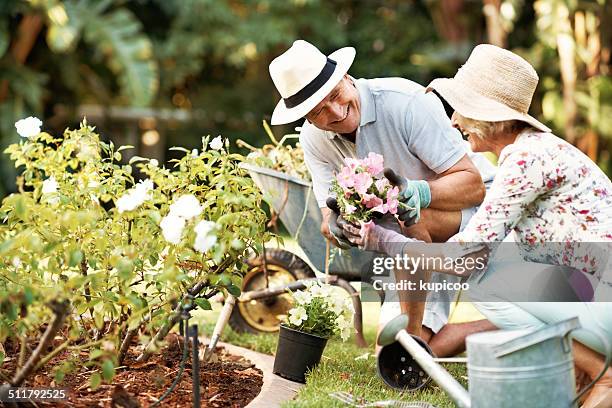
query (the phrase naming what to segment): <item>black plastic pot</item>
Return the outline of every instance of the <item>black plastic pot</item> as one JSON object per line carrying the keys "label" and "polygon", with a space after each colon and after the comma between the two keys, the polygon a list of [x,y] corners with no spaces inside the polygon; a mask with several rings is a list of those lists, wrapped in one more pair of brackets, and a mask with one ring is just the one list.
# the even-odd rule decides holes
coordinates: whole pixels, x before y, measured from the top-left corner
{"label": "black plastic pot", "polygon": [[[380,350],[377,361],[378,374],[386,384],[393,388],[403,391],[415,391],[424,387],[431,381],[431,377],[427,374],[413,358],[403,347],[398,341],[386,346]],[[427,343],[417,336],[412,335],[413,339],[417,341],[430,355],[435,356]]]}
{"label": "black plastic pot", "polygon": [[307,371],[315,367],[319,363],[328,339],[314,335],[294,330],[281,325],[279,333],[279,338],[273,368],[273,373],[290,380],[305,383],[305,376]]}

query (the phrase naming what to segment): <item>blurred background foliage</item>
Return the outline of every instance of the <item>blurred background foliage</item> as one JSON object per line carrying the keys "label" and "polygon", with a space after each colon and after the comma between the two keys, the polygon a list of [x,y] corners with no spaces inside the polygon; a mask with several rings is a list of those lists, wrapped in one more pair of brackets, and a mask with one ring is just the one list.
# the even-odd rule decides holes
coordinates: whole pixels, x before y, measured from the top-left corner
{"label": "blurred background foliage", "polygon": [[[201,136],[222,134],[235,141],[238,137],[256,146],[268,142],[260,122],[269,117],[278,98],[268,74],[268,63],[298,38],[309,40],[326,53],[347,45],[357,48],[357,58],[349,73],[357,77],[403,76],[425,85],[436,76],[452,76],[467,57],[475,44],[487,42],[511,49],[528,59],[540,74],[540,82],[531,112],[553,128],[556,134],[579,146],[608,173],[612,173],[609,149],[612,144],[612,80],[610,76],[610,56],[612,41],[611,1],[602,0],[186,0],[5,0],[0,2],[0,143],[2,148],[18,139],[13,122],[31,114],[43,119],[45,131],[61,132],[66,126],[75,126],[85,115],[104,136],[118,143],[137,146],[133,154],[165,160],[172,158],[165,154],[169,146],[197,147]],[[15,190],[15,172],[2,154],[0,196]],[[278,135],[292,130],[298,123],[275,130]]]}

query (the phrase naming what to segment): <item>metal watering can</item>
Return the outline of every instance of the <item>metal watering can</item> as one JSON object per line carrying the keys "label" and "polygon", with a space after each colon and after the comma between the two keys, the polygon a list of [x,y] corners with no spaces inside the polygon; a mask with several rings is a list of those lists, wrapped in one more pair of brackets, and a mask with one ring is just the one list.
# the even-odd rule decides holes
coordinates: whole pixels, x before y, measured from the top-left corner
{"label": "metal watering can", "polygon": [[[389,322],[378,337],[378,344],[382,346],[378,359],[378,369],[387,385],[404,390],[411,387],[398,387],[388,373],[395,369],[400,377],[405,375],[406,367],[420,373],[420,377],[429,376],[442,388],[460,408],[520,408],[576,407],[579,399],[604,373],[610,362],[611,356],[610,345],[602,335],[592,331],[604,346],[606,353],[605,367],[597,378],[576,395],[573,358],[569,333],[581,327],[578,318],[573,318],[535,330],[494,331],[472,334],[466,338],[469,392],[439,364],[435,362],[430,350],[419,344],[418,339],[406,332],[408,316],[400,315]],[[392,355],[384,350],[391,347],[397,350],[398,344],[408,352],[394,361],[388,357]],[[428,378],[420,378],[419,384],[426,384]]]}

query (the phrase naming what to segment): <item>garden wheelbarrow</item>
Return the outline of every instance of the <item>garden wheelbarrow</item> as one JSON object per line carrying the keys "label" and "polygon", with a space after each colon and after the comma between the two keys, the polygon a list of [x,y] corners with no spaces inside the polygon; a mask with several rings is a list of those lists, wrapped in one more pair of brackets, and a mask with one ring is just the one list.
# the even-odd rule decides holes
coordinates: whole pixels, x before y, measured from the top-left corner
{"label": "garden wheelbarrow", "polygon": [[219,318],[210,343],[213,347],[227,321],[234,330],[242,332],[277,332],[282,319],[291,307],[289,291],[302,289],[306,280],[317,279],[315,270],[328,272],[324,278],[317,278],[342,288],[350,294],[355,310],[354,324],[356,332],[356,341],[359,346],[367,346],[363,335],[362,308],[359,293],[348,283],[354,281],[362,281],[362,276],[371,272],[371,267],[374,254],[353,248],[329,258],[329,246],[320,231],[322,216],[314,196],[311,183],[278,171],[249,164],[242,164],[264,195],[271,208],[303,251],[310,265],[296,254],[285,249],[265,248],[261,255],[248,260],[249,268],[243,279],[242,293],[240,297],[226,300],[224,308]]}

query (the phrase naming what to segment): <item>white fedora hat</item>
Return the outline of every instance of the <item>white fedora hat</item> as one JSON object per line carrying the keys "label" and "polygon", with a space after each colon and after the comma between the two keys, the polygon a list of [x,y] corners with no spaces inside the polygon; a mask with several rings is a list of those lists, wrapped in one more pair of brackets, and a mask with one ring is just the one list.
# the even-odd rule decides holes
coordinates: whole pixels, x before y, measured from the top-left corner
{"label": "white fedora hat", "polygon": [[355,57],[356,51],[351,47],[345,47],[334,52],[327,57],[313,45],[303,40],[296,40],[288,50],[273,60],[269,66],[270,75],[276,87],[282,98],[274,110],[271,120],[272,125],[291,123],[303,117],[325,98],[340,81],[347,72]]}
{"label": "white fedora hat", "polygon": [[494,122],[509,120],[518,120],[526,122],[538,129],[547,132],[551,132],[549,128],[528,114],[529,109],[539,78],[534,68],[524,59],[510,51],[488,44],[482,44],[475,47],[465,64],[461,67],[453,78],[434,79],[428,86],[428,90],[434,89],[461,115],[470,119]]}

